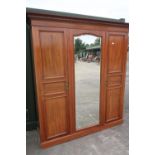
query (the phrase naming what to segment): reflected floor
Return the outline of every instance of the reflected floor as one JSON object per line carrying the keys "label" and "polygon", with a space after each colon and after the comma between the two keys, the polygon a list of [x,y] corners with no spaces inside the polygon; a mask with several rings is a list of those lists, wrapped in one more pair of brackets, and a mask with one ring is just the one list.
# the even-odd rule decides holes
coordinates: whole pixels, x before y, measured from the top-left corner
{"label": "reflected floor", "polygon": [[100,73],[100,64],[93,62],[87,63],[89,62],[76,61],[75,66],[76,87],[75,92],[76,90],[76,125],[77,129],[79,129],[95,125],[99,124],[99,99]]}

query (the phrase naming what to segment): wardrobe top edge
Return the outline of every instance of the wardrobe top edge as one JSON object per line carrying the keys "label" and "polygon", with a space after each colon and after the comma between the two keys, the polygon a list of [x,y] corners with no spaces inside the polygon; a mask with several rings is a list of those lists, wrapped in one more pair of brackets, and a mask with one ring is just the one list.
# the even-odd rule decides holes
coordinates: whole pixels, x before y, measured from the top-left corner
{"label": "wardrobe top edge", "polygon": [[42,16],[46,18],[54,17],[57,18],[71,19],[78,20],[86,20],[96,22],[103,22],[101,23],[105,24],[103,23],[120,25],[124,26],[123,25],[128,27],[129,25],[130,24],[124,21],[126,20],[122,18],[120,19],[105,18],[101,17],[94,16],[84,15],[72,13],[63,12],[53,11],[38,9],[30,8],[26,8],[26,12],[27,16],[31,18],[33,16]]}

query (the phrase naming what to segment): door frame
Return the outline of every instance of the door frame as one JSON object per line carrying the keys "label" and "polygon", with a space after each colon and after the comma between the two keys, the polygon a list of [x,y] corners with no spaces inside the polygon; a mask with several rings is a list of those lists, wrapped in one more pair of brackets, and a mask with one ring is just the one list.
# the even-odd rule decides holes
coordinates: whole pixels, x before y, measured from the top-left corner
{"label": "door frame", "polygon": [[[89,132],[91,128],[92,129],[95,129],[100,127],[104,125],[105,121],[105,115],[106,97],[106,89],[107,73],[106,69],[107,65],[106,57],[107,53],[106,46],[106,32],[102,31],[93,30],[77,29],[70,29],[69,32],[68,51],[68,61],[69,79],[69,93],[70,111],[70,116],[73,116],[70,118],[71,126],[71,133],[86,131]],[[97,37],[101,37],[101,54],[100,73],[100,91],[99,110],[99,124],[84,128],[76,130],[76,116],[75,89],[75,74],[74,55],[74,36],[84,35],[82,34],[97,36]]]}

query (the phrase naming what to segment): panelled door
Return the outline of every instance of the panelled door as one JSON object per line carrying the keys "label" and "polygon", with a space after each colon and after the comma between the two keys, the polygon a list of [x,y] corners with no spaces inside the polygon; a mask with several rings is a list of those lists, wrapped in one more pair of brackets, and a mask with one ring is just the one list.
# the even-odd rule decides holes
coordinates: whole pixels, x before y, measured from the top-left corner
{"label": "panelled door", "polygon": [[126,63],[127,43],[127,34],[125,33],[120,33],[111,32],[107,33],[107,73],[106,92],[106,123],[117,120],[122,118],[123,112],[123,101],[124,93],[125,79],[125,75],[126,67],[125,69]]}
{"label": "panelled door", "polygon": [[40,132],[41,142],[46,141],[49,139],[61,136],[69,133],[69,111],[67,86],[68,82],[67,56],[67,36],[66,29],[57,28],[41,27],[37,27],[32,27],[33,50],[34,60],[34,64],[36,80],[36,87],[38,107],[40,124]]}

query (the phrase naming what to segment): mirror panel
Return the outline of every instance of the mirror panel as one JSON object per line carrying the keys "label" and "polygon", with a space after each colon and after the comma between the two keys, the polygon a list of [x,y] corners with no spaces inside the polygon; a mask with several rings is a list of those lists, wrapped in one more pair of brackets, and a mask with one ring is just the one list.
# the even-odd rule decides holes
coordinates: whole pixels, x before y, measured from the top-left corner
{"label": "mirror panel", "polygon": [[74,36],[74,52],[75,72],[75,97],[76,117],[76,130],[89,127],[92,126],[98,125],[100,121],[99,118],[100,97],[100,66],[101,46],[101,37],[96,37],[98,36],[84,34],[79,36]]}

